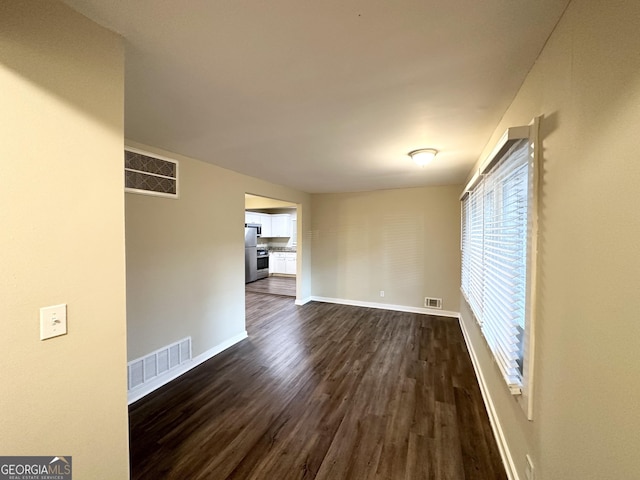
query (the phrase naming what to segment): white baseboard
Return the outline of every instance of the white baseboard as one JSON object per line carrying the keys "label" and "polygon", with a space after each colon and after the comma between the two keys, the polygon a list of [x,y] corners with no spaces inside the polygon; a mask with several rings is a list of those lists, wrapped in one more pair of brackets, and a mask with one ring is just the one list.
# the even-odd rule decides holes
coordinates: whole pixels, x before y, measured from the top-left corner
{"label": "white baseboard", "polygon": [[388,304],[342,299],[314,296],[310,296],[309,301],[318,301],[318,302],[339,304],[372,308],[405,312],[431,315],[448,317],[459,318],[460,314],[457,312],[448,311],[444,310],[427,308]]}
{"label": "white baseboard", "polygon": [[458,318],[463,335],[479,385],[494,435],[509,480],[521,480],[515,467],[515,464],[500,422],[490,393],[488,388],[474,348],[471,342],[461,315]]}
{"label": "white baseboard", "polygon": [[159,388],[211,358],[239,342],[248,337],[247,331],[243,332],[217,345],[178,367],[168,372],[164,375],[158,376],[151,381],[136,387],[128,392],[128,404],[130,405],[140,399]]}
{"label": "white baseboard", "polygon": [[305,298],[300,300],[296,299],[295,302],[295,304],[301,306],[312,301],[312,297],[307,297]]}

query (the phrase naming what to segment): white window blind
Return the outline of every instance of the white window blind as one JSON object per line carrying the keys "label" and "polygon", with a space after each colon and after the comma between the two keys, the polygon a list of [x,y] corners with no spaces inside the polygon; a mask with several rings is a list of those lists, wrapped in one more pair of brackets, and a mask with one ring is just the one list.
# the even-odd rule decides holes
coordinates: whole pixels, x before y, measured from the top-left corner
{"label": "white window blind", "polygon": [[467,198],[469,218],[469,236],[468,240],[469,264],[467,298],[481,325],[482,324],[483,298],[483,256],[484,234],[483,209],[483,187],[481,183],[471,192]]}
{"label": "white window blind", "polygon": [[478,182],[467,192],[462,202],[462,290],[479,324],[500,369],[513,394],[521,393],[523,373],[523,350],[525,326],[527,315],[527,278],[531,198],[530,187],[533,169],[527,140],[521,140],[514,143],[499,160],[482,174]]}

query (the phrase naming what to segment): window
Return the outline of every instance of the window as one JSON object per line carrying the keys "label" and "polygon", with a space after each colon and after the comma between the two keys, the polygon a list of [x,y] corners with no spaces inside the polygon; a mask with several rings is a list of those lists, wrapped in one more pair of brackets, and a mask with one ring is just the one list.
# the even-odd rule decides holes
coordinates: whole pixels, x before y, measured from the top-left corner
{"label": "window", "polygon": [[462,227],[461,236],[462,264],[461,289],[477,321],[512,394],[523,394],[523,386],[529,379],[527,351],[530,347],[527,336],[530,331],[532,288],[532,267],[535,211],[533,139],[529,140],[530,127],[518,127],[507,132],[485,166],[481,168],[463,194],[461,207]]}

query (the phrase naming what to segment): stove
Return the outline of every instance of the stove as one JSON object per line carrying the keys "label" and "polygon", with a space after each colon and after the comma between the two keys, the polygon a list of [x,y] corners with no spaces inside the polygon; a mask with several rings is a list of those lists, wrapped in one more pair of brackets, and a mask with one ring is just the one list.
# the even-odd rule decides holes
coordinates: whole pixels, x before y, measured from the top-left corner
{"label": "stove", "polygon": [[258,248],[257,251],[257,271],[256,271],[258,279],[265,278],[269,276],[269,254],[267,248]]}

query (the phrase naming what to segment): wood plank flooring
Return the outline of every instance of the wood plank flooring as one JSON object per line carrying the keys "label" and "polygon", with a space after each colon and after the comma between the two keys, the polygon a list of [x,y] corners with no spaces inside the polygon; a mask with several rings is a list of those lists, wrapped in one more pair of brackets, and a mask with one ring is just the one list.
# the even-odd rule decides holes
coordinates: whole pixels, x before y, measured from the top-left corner
{"label": "wood plank flooring", "polygon": [[296,297],[296,277],[276,276],[269,277],[252,282],[245,285],[245,289],[247,292],[258,293],[265,293]]}
{"label": "wood plank flooring", "polygon": [[317,303],[295,306],[292,298],[247,292],[247,339],[130,406],[131,479],[249,479],[282,480],[293,479],[478,480],[507,479],[504,471],[457,320],[423,315]]}

